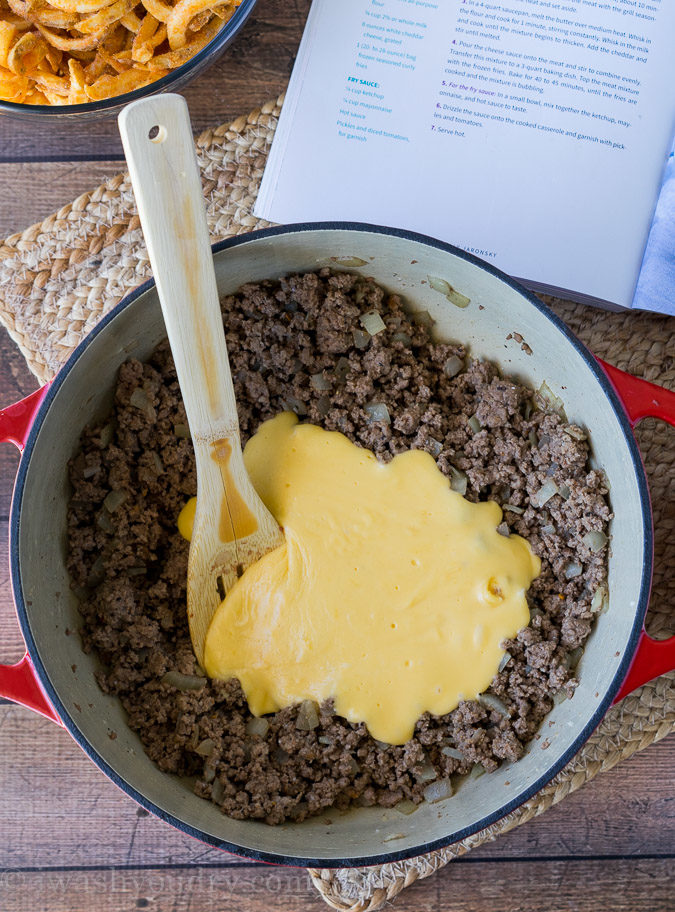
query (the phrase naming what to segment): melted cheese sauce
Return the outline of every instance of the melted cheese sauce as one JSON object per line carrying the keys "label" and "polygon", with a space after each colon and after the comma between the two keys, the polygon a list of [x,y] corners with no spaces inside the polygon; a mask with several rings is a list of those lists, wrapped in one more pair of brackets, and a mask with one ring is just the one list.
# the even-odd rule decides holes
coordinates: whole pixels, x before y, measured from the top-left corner
{"label": "melted cheese sauce", "polygon": [[239,678],[253,714],[262,715],[309,698],[318,702],[333,697],[337,713],[354,723],[364,722],[375,739],[399,745],[411,738],[416,720],[426,711],[439,715],[455,709],[461,699],[473,699],[490,685],[504,653],[499,644],[530,622],[525,593],[541,565],[525,540],[517,536],[505,537],[495,531],[503,516],[495,502],[473,504],[452,490],[430,455],[420,450],[403,453],[385,465],[342,435],[298,422],[294,414],[284,413],[264,423],[245,448],[244,459],[256,490],[285,531],[286,542],[245,571],[215,613],[205,643],[205,669],[212,678]]}

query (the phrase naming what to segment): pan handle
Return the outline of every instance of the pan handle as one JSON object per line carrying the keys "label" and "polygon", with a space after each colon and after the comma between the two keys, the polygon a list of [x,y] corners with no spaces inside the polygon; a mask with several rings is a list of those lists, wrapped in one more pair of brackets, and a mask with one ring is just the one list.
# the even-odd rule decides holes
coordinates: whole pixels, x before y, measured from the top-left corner
{"label": "pan handle", "polygon": [[[26,653],[21,661],[14,665],[0,665],[0,696],[24,706],[59,724],[62,723],[44,694],[28,653]],[[24,448],[35,416],[49,387],[47,384],[21,400],[0,411],[0,442],[12,442],[22,453]]]}
{"label": "pan handle", "polygon": [[[598,359],[603,369],[622,403],[632,428],[645,417],[657,417],[675,427],[675,393],[662,387],[636,377]],[[675,669],[675,636],[665,640],[656,640],[648,635],[643,627],[632,664],[626,677],[614,701],[615,704],[634,690],[656,677]]]}

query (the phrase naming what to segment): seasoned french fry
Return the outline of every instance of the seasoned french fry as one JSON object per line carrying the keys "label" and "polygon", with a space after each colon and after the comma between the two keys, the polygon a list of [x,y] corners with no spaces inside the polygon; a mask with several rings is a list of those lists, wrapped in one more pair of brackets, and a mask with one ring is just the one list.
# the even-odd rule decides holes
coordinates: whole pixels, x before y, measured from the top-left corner
{"label": "seasoned french fry", "polygon": [[234,12],[234,5],[233,0],[179,0],[167,19],[167,35],[170,47],[172,51],[178,50],[186,45],[188,41],[187,31],[192,19],[204,10],[226,5],[231,7]]}
{"label": "seasoned french fry", "polygon": [[206,46],[235,12],[242,0],[0,0],[0,100],[19,104],[40,105],[83,105],[132,92],[161,78],[182,65]]}
{"label": "seasoned french fry", "polygon": [[98,33],[104,28],[114,25],[128,12],[137,4],[137,0],[115,0],[114,3],[106,7],[90,17],[80,20],[77,25],[77,30],[86,35]]}
{"label": "seasoned french fry", "polygon": [[154,81],[169,72],[168,70],[152,71],[138,68],[128,70],[115,76],[103,75],[92,84],[86,87],[85,91],[90,100],[95,101],[127,93]]}
{"label": "seasoned french fry", "polygon": [[45,39],[55,47],[63,51],[82,50],[88,50],[97,47],[105,37],[110,29],[109,26],[97,33],[78,37],[63,37],[56,32],[44,26],[37,24],[37,28]]}
{"label": "seasoned french fry", "polygon": [[7,68],[7,60],[10,49],[16,40],[17,36],[17,28],[12,24],[5,21],[0,21],[0,67]]}
{"label": "seasoned french fry", "polygon": [[160,0],[141,0],[143,6],[146,10],[148,12],[161,22],[167,22],[168,19],[173,9],[172,5],[164,3]]}
{"label": "seasoned french fry", "polygon": [[159,26],[159,21],[147,12],[133,40],[131,51],[131,56],[133,61],[144,65],[152,56],[154,51],[153,47],[149,43],[150,39],[154,36]]}
{"label": "seasoned french fry", "polygon": [[42,37],[31,32],[22,35],[12,46],[7,56],[7,66],[14,74],[21,76],[28,76],[39,67],[47,52],[47,45]]}
{"label": "seasoned french fry", "polygon": [[30,88],[30,82],[28,78],[16,75],[3,67],[0,71],[0,100],[12,102],[23,102]]}
{"label": "seasoned french fry", "polygon": [[108,6],[115,2],[115,0],[49,0],[51,6],[57,9],[68,12],[86,14],[91,15]]}

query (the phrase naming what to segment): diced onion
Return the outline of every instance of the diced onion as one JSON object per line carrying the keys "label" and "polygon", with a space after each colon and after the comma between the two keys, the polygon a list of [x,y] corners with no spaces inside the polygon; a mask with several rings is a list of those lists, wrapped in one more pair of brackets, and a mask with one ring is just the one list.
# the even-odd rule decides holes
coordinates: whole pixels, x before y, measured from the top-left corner
{"label": "diced onion", "polygon": [[431,763],[426,763],[420,767],[418,767],[413,770],[413,774],[418,782],[424,783],[425,782],[431,782],[437,778],[437,773]]}
{"label": "diced onion", "polygon": [[129,400],[131,405],[146,412],[151,405],[146,391],[142,387],[137,387],[132,392]]}
{"label": "diced onion", "polygon": [[109,513],[112,513],[126,500],[127,496],[126,492],[118,490],[111,490],[103,501],[104,506]]}
{"label": "diced onion", "polygon": [[467,475],[450,464],[449,468],[450,470],[450,485],[452,489],[463,496],[466,494],[467,486],[468,482]]}
{"label": "diced onion", "polygon": [[340,357],[337,361],[333,372],[335,377],[338,381],[343,381],[351,369],[348,359],[344,357]]}
{"label": "diced onion", "polygon": [[376,311],[370,311],[360,316],[359,321],[365,330],[370,336],[374,336],[385,329],[386,326],[380,314]]}
{"label": "diced onion", "polygon": [[478,700],[484,707],[497,712],[506,717],[509,717],[509,711],[505,704],[495,695],[487,693],[479,694]]}
{"label": "diced onion", "polygon": [[190,433],[188,425],[183,423],[178,423],[174,425],[174,432],[175,436],[181,439],[190,439]]}
{"label": "diced onion", "polygon": [[563,400],[555,394],[553,392],[545,381],[543,381],[537,393],[547,409],[556,413],[565,419],[566,419]]}
{"label": "diced onion", "polygon": [[410,314],[411,319],[418,325],[430,328],[434,325],[434,321],[428,311],[415,311]]}
{"label": "diced onion", "polygon": [[450,779],[444,778],[434,782],[427,786],[423,791],[424,798],[429,803],[434,803],[448,798],[453,795],[453,787]]}
{"label": "diced onion", "polygon": [[404,838],[405,838],[405,833],[395,833],[384,837],[383,839],[383,843],[386,843]]}
{"label": "diced onion", "polygon": [[102,582],[105,577],[105,572],[106,570],[105,563],[102,556],[98,556],[92,565],[87,578],[87,585],[92,588],[97,586]]}
{"label": "diced onion", "polygon": [[551,535],[555,533],[555,528],[552,524],[547,524],[541,528],[541,534],[546,535]]}
{"label": "diced onion", "polygon": [[266,736],[269,729],[269,721],[263,717],[254,717],[246,724],[246,733],[249,735],[258,736],[262,738]]}
{"label": "diced onion", "polygon": [[320,735],[317,739],[320,744],[327,746],[333,746],[333,739],[325,735]]}
{"label": "diced onion", "polygon": [[101,467],[99,462],[99,464],[88,466],[84,469],[82,475],[84,479],[89,479],[95,475],[99,472]]}
{"label": "diced onion", "polygon": [[220,803],[225,796],[225,787],[220,779],[216,779],[213,783],[211,791],[211,799],[216,803]]}
{"label": "diced onion", "polygon": [[367,265],[368,261],[356,256],[337,256],[333,257],[330,257],[331,261],[336,263],[336,264],[350,268],[358,268]]}
{"label": "diced onion", "polygon": [[380,751],[388,750],[391,746],[390,744],[376,739],[374,739],[374,742]]}
{"label": "diced onion", "polygon": [[444,279],[432,276],[427,276],[430,287],[442,294],[452,303],[461,308],[465,308],[470,302],[470,298],[458,292]]}
{"label": "diced onion", "polygon": [[408,348],[412,343],[412,339],[407,333],[403,332],[397,332],[392,335],[392,342],[399,342]]}
{"label": "diced onion", "polygon": [[480,777],[486,773],[486,769],[480,763],[476,763],[472,768],[469,774],[469,779],[476,779]]}
{"label": "diced onion", "polygon": [[448,378],[452,378],[461,372],[464,366],[464,362],[456,355],[453,355],[447,359],[443,367],[443,372]]}
{"label": "diced onion", "polygon": [[145,575],[147,572],[147,565],[143,564],[131,566],[127,572],[129,577],[137,577]]}
{"label": "diced onion", "polygon": [[97,525],[104,531],[108,533],[112,533],[116,530],[110,518],[109,514],[105,511],[101,511],[98,515],[96,521]]}
{"label": "diced onion", "polygon": [[481,431],[481,425],[479,420],[475,414],[469,418],[467,423],[473,432],[477,434]]}
{"label": "diced onion", "polygon": [[428,450],[432,456],[437,457],[441,452],[443,448],[443,444],[439,441],[434,438],[430,437],[427,442],[428,444]]}
{"label": "diced onion", "polygon": [[325,417],[331,409],[331,400],[326,396],[320,396],[316,402],[316,408],[318,412],[321,417]]}
{"label": "diced onion", "polygon": [[207,679],[199,676],[183,674],[175,670],[171,670],[163,675],[161,682],[184,692],[202,689],[207,683]]}
{"label": "diced onion", "polygon": [[304,700],[300,705],[299,711],[296,720],[296,728],[305,731],[310,731],[316,728],[319,724],[318,710],[316,704],[310,700]]}
{"label": "diced onion", "polygon": [[607,606],[608,598],[608,593],[607,589],[604,585],[600,585],[596,590],[591,600],[590,609],[592,613],[603,613]]}
{"label": "diced onion", "polygon": [[307,412],[306,405],[294,396],[287,396],[283,404],[285,411],[292,411],[300,417],[306,416]]}
{"label": "diced onion", "polygon": [[215,743],[212,739],[208,738],[201,741],[197,746],[195,750],[201,756],[206,757],[210,757],[213,753],[216,747]]}
{"label": "diced onion", "polygon": [[99,446],[103,449],[107,448],[112,441],[114,434],[114,427],[111,422],[103,427],[100,433],[99,442]]}
{"label": "diced onion", "polygon": [[364,410],[368,416],[368,420],[371,422],[380,422],[386,424],[390,424],[391,422],[389,411],[386,404],[381,402],[372,402],[364,404]]}
{"label": "diced onion", "polygon": [[562,428],[563,432],[574,439],[579,441],[583,441],[587,439],[587,435],[585,433],[581,428],[576,425],[569,425]]}
{"label": "diced onion", "polygon": [[451,290],[450,284],[444,279],[428,275],[427,277],[430,287],[442,294],[447,295]]}
{"label": "diced onion", "polygon": [[571,494],[570,488],[565,484],[559,486],[558,492],[562,498],[566,501],[570,498]]}
{"label": "diced onion", "polygon": [[164,473],[164,466],[160,456],[156,451],[151,451],[151,454],[154,465],[158,475]]}
{"label": "diced onion", "polygon": [[354,344],[357,349],[362,350],[366,348],[370,342],[371,336],[363,330],[357,329],[353,329],[352,332]]}
{"label": "diced onion", "polygon": [[547,480],[537,492],[530,497],[531,504],[538,508],[542,507],[554,496],[559,493],[557,484],[552,480]]}
{"label": "diced onion", "polygon": [[609,539],[603,532],[592,530],[584,535],[582,538],[582,542],[588,547],[591,552],[596,553],[604,548]]}
{"label": "diced onion", "polygon": [[536,448],[538,445],[538,441],[536,431],[533,429],[531,429],[528,434],[528,440],[531,447]]}
{"label": "diced onion", "polygon": [[566,579],[572,579],[577,577],[581,575],[583,571],[582,565],[577,562],[571,561],[566,566],[564,570],[564,575]]}
{"label": "diced onion", "polygon": [[498,673],[501,673],[511,660],[513,658],[509,652],[505,652],[500,662],[498,669]]}
{"label": "diced onion", "polygon": [[518,506],[509,503],[505,503],[502,508],[504,511],[508,511],[516,514],[521,515],[524,513],[524,509]]}
{"label": "diced onion", "polygon": [[449,746],[441,747],[441,752],[444,756],[460,761],[464,761],[464,756],[458,749]]}
{"label": "diced onion", "polygon": [[312,388],[318,391],[327,391],[331,389],[331,384],[329,380],[324,377],[323,373],[318,373],[310,376],[310,384]]}
{"label": "diced onion", "polygon": [[446,296],[449,301],[459,308],[463,309],[463,308],[467,307],[471,299],[465,295],[457,291],[453,288]]}
{"label": "diced onion", "polygon": [[395,805],[393,809],[400,813],[405,815],[409,815],[416,811],[419,806],[409,799],[403,799]]}

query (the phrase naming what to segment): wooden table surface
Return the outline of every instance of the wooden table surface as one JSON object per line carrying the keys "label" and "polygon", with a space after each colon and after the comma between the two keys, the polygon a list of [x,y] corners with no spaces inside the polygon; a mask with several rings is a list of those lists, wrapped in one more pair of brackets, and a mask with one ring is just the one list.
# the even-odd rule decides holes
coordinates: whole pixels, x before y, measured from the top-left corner
{"label": "wooden table surface", "polygon": [[[139,809],[88,760],[65,731],[15,705],[0,700],[0,911],[5,912],[236,912],[320,909],[324,907],[303,870],[280,869],[248,862],[201,845]],[[443,871],[405,891],[396,904],[400,910],[463,910],[467,912],[504,912],[569,909],[578,912],[609,912],[674,909],[673,878],[675,851],[675,739],[671,736],[590,783],[535,821],[447,866]],[[0,237],[38,221],[122,168],[122,150],[115,122],[48,128],[1,120],[0,125]],[[277,96],[286,87],[310,0],[260,0],[243,32],[223,58],[186,90],[195,132],[227,121]],[[0,335],[0,408],[32,391],[37,384],[4,330]],[[5,558],[0,571],[0,662],[15,662],[23,652],[15,619]],[[7,445],[0,450],[0,550],[5,554],[12,483],[18,459]]]}

